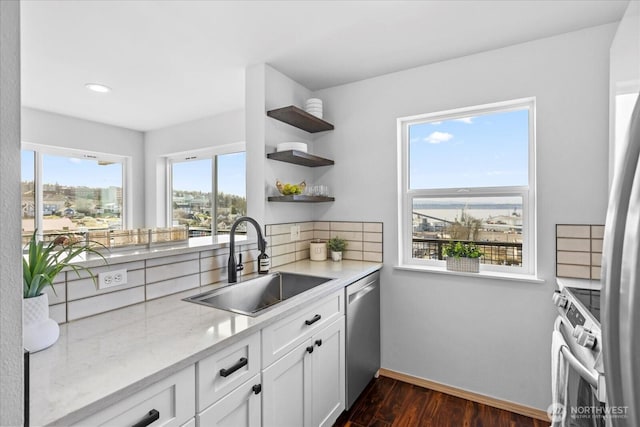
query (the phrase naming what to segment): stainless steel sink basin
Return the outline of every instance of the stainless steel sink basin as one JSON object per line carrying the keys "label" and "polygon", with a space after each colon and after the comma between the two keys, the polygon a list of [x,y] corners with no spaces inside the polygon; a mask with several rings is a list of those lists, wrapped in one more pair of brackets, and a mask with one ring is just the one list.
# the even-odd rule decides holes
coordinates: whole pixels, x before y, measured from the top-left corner
{"label": "stainless steel sink basin", "polygon": [[254,317],[260,314],[265,310],[273,307],[280,302],[311,289],[332,279],[328,278],[281,272],[277,272],[265,276],[259,277],[211,291],[186,298],[183,300]]}

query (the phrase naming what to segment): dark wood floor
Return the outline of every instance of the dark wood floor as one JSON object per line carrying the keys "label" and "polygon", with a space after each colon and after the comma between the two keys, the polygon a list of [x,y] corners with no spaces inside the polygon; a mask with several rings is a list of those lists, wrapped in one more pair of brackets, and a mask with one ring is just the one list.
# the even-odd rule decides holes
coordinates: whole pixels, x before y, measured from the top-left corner
{"label": "dark wood floor", "polygon": [[393,426],[420,427],[548,427],[550,423],[534,419],[424,388],[381,376],[371,382],[350,410],[342,413],[333,427],[389,427]]}

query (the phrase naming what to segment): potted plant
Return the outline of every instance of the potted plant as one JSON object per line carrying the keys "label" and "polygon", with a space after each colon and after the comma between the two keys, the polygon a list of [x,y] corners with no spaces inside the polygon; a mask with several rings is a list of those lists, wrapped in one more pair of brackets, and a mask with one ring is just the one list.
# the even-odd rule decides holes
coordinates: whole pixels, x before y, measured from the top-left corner
{"label": "potted plant", "polygon": [[43,291],[49,285],[55,294],[53,283],[56,276],[65,268],[71,269],[79,275],[80,271],[87,271],[96,284],[96,276],[86,267],[74,263],[75,258],[84,253],[95,253],[106,262],[104,256],[92,247],[89,243],[105,247],[99,243],[80,241],[69,235],[62,235],[47,243],[37,240],[37,231],[34,231],[26,247],[26,253],[23,259],[23,333],[24,347],[31,352],[36,352],[50,346],[57,341],[59,334],[59,325],[49,317],[48,295]]}
{"label": "potted plant", "polygon": [[328,240],[327,245],[331,252],[332,260],[335,261],[342,261],[342,253],[345,249],[348,243],[343,239],[337,236]]}
{"label": "potted plant", "polygon": [[470,242],[451,241],[443,246],[443,254],[446,258],[446,269],[452,271],[479,273],[479,259],[483,254],[474,243]]}

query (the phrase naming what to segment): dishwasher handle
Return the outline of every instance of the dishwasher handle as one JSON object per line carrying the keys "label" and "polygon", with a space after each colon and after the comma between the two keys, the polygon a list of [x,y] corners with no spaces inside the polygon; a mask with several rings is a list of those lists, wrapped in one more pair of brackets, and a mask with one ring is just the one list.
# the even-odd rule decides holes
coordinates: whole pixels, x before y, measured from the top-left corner
{"label": "dishwasher handle", "polygon": [[373,280],[357,291],[348,295],[348,304],[350,305],[354,303],[358,300],[362,298],[367,294],[377,288],[379,284],[377,280]]}

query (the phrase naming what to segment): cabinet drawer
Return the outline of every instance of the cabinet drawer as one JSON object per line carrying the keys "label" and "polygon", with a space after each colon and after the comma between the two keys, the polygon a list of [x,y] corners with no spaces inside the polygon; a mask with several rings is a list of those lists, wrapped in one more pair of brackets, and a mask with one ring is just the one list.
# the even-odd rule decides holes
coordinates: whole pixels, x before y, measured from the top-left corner
{"label": "cabinet drawer", "polygon": [[261,392],[260,374],[257,374],[246,382],[211,406],[206,409],[197,416],[200,427],[220,427],[224,426],[245,427],[260,427],[261,423],[261,397],[259,393]]}
{"label": "cabinet drawer", "polygon": [[344,311],[344,291],[340,290],[315,304],[264,328],[262,332],[262,357],[263,367],[266,367],[290,351],[306,339],[317,330],[342,315]]}
{"label": "cabinet drawer", "polygon": [[198,412],[202,410],[215,402],[241,384],[260,372],[260,332],[256,333],[244,339],[221,350],[197,363]]}
{"label": "cabinet drawer", "polygon": [[[147,419],[153,427],[178,427],[188,422],[195,415],[195,369],[193,365],[162,380],[157,382],[109,407],[96,413],[75,425],[76,426],[105,426],[114,427],[135,425]],[[151,424],[151,419],[156,417],[151,414],[152,411],[157,411],[159,418]]]}

